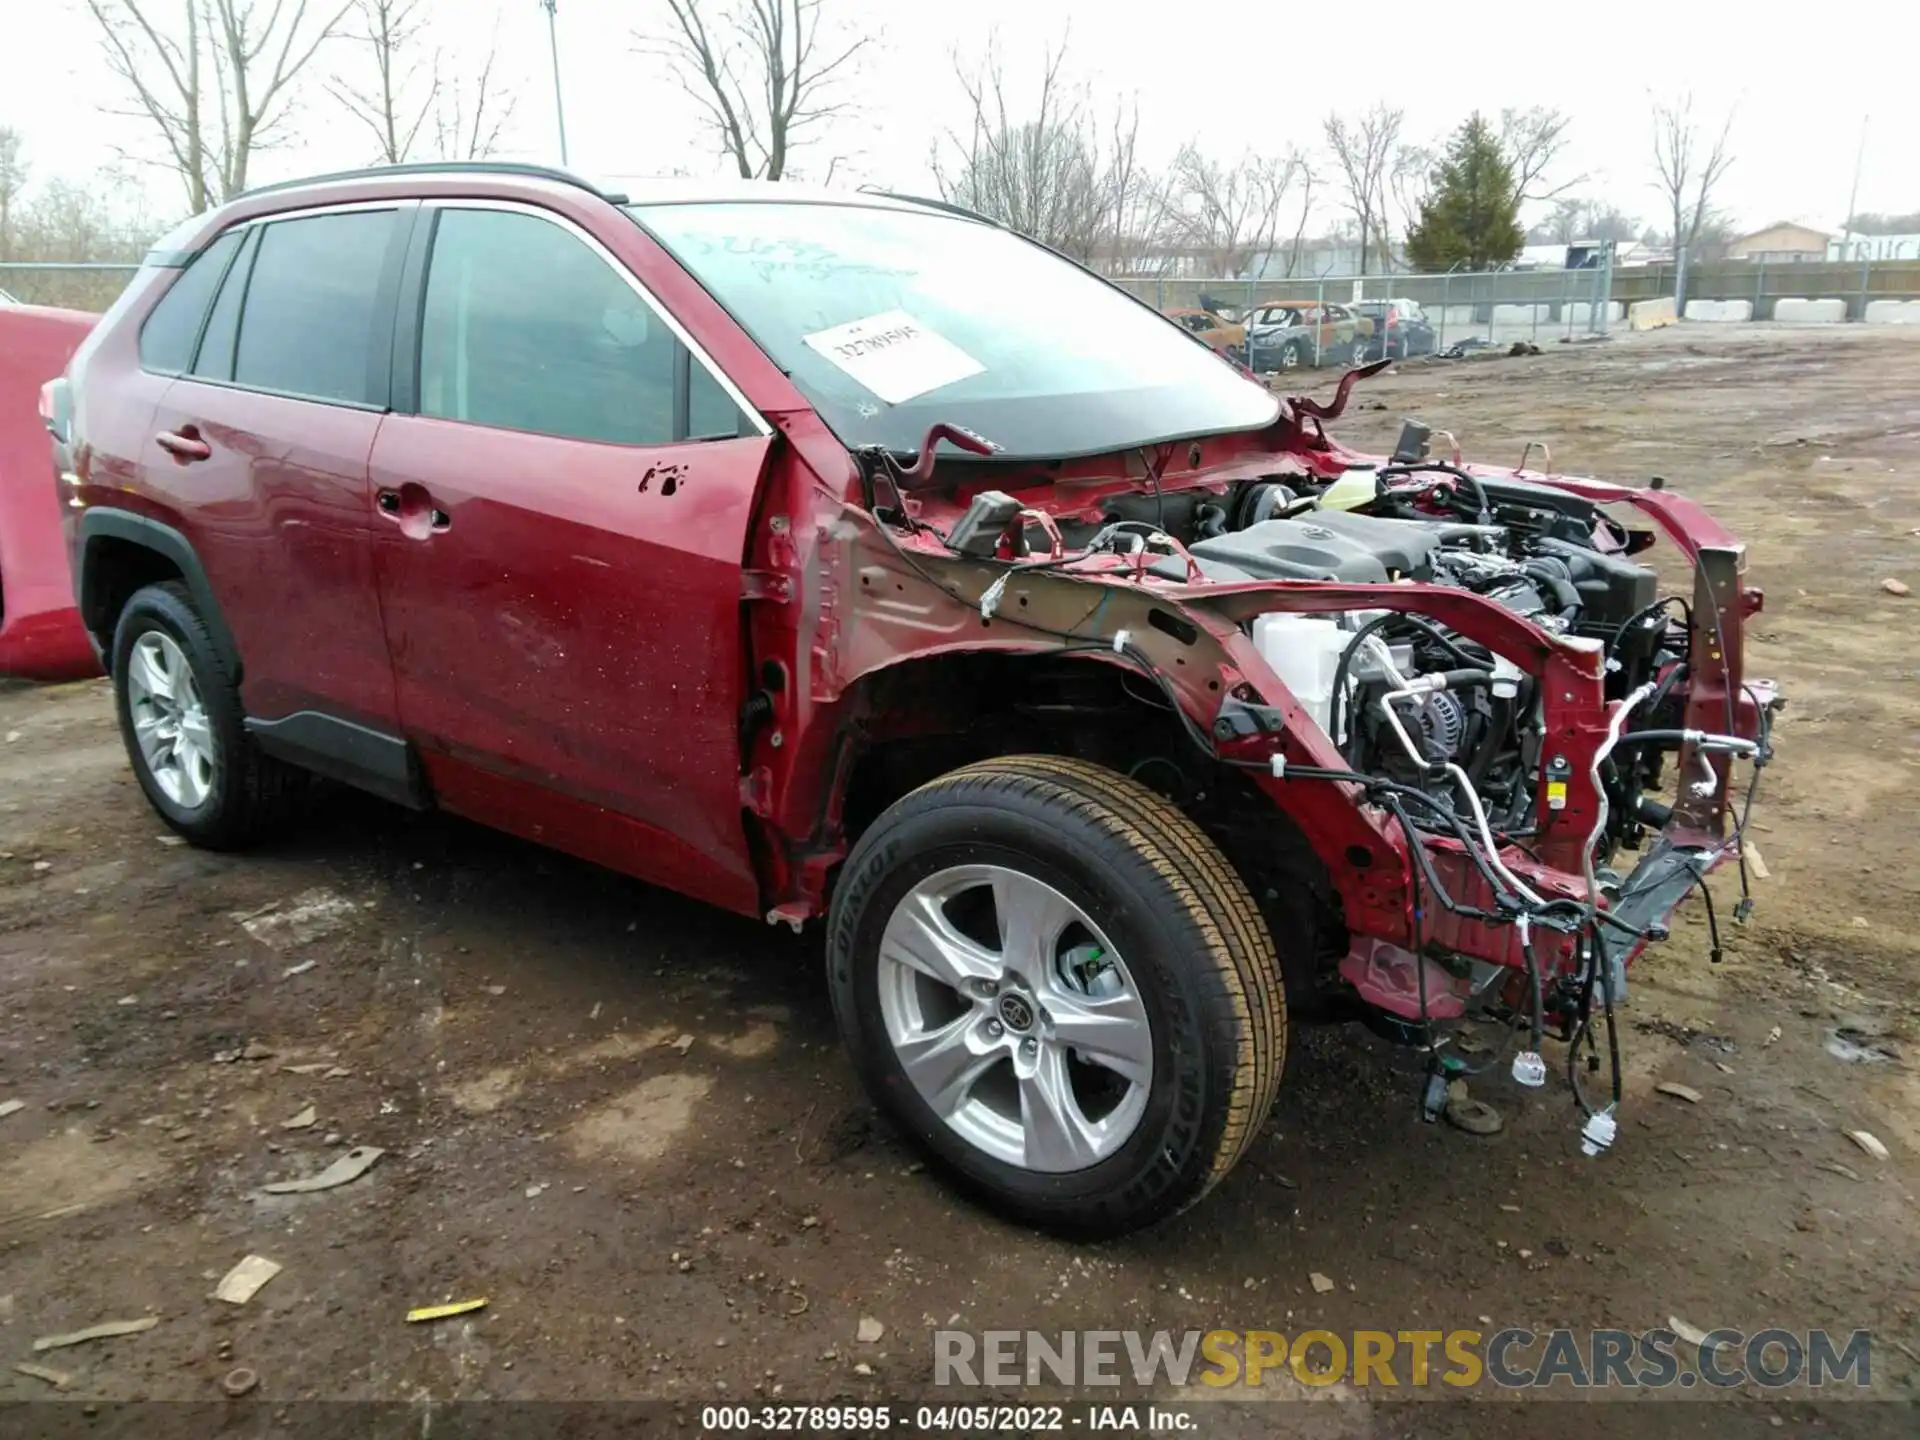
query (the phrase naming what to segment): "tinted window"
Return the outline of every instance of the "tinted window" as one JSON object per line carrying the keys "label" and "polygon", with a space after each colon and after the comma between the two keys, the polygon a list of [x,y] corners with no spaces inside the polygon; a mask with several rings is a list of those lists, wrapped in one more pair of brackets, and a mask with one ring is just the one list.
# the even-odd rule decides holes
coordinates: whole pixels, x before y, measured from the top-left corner
{"label": "tinted window", "polygon": [[259,232],[258,227],[244,232],[243,252],[230,267],[208,320],[193,368],[193,375],[222,380],[232,379],[235,344],[238,334],[241,304],[244,297],[251,258]]}
{"label": "tinted window", "polygon": [[380,281],[395,221],[394,211],[340,213],[271,223],[258,242],[239,332],[234,373],[237,384],[294,395],[367,404],[384,403],[385,395],[375,397],[372,379],[391,343],[391,327],[381,306]]}
{"label": "tinted window", "polygon": [[701,364],[689,363],[689,418],[687,437],[693,439],[732,438],[741,434],[741,415],[737,406]]}
{"label": "tinted window", "polygon": [[546,219],[524,213],[449,209],[440,214],[434,240],[421,327],[420,413],[502,428],[614,443],[661,444],[675,439],[675,370],[683,347],[627,280],[579,238]]}
{"label": "tinted window", "polygon": [[140,332],[139,351],[143,368],[174,374],[187,368],[193,357],[194,348],[209,303],[241,238],[237,231],[221,235],[180,274],[149,315]]}

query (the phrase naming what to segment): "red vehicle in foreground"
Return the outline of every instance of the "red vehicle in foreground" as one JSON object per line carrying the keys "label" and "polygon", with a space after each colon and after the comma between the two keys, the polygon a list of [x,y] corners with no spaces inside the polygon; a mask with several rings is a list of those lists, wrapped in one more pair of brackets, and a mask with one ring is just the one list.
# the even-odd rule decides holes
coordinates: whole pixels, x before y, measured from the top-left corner
{"label": "red vehicle in foreground", "polygon": [[98,673],[99,666],[77,612],[60,519],[60,503],[46,485],[46,433],[37,406],[46,383],[60,374],[97,317],[77,312],[0,302],[0,674],[40,680],[70,680]]}
{"label": "red vehicle in foreground", "polygon": [[[1429,1116],[1465,1063],[1451,1041],[1461,1019],[1490,1012],[1507,1022],[1515,1077],[1541,1084],[1545,1039],[1596,1050],[1635,956],[1706,873],[1739,852],[1728,794],[1734,758],[1763,762],[1771,691],[1743,677],[1744,551],[1701,507],[1674,493],[1430,460],[1415,425],[1392,460],[1355,456],[1321,430],[1343,402],[1281,401],[1126,294],[997,225],[927,203],[774,187],[611,195],[559,171],[410,166],[257,190],[169,236],[79,353],[49,402],[81,613],[111,672],[132,767],[165,822],[199,845],[238,846],[288,815],[311,774],[467,816],[775,924],[826,920],[829,988],[854,1061],[877,1103],[965,1186],[1021,1220],[1083,1234],[1121,1233],[1190,1205],[1236,1164],[1273,1103],[1292,1022],[1357,1016],[1427,1054]],[[1635,556],[1664,537],[1694,574],[1687,597],[1667,597]],[[1592,1095],[1581,1141],[1592,1154],[1612,1139],[1612,1103]]]}

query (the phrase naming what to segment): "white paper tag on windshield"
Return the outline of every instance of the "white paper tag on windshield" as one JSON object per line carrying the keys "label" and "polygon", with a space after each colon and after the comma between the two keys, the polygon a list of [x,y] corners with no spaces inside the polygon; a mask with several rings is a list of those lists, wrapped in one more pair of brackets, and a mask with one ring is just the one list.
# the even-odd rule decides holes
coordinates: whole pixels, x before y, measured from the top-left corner
{"label": "white paper tag on windshield", "polygon": [[983,364],[899,309],[802,336],[805,343],[885,402],[897,404],[984,371]]}

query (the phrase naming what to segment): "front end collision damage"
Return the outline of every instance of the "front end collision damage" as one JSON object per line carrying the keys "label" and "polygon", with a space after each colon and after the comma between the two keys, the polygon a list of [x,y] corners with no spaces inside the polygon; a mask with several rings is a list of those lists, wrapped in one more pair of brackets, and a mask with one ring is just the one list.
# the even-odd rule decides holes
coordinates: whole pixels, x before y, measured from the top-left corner
{"label": "front end collision damage", "polygon": [[[1682,729],[1656,732],[1633,726],[1644,692],[1610,700],[1602,646],[1542,625],[1479,593],[1437,584],[1206,579],[1177,539],[1132,554],[1062,550],[1053,521],[1095,514],[1114,494],[1226,488],[1276,474],[1325,484],[1355,465],[1385,463],[1344,450],[1319,425],[1340,413],[1357,371],[1327,405],[1298,400],[1269,433],[1138,452],[1119,475],[1056,465],[1054,483],[1027,496],[1008,539],[1037,530],[1055,545],[1048,556],[955,554],[944,540],[965,510],[966,488],[886,493],[798,417],[788,434],[802,463],[771,485],[754,572],[780,578],[777,601],[750,610],[755,655],[799,655],[801,676],[765,661],[757,677],[742,803],[761,822],[771,885],[769,919],[797,923],[824,910],[835,866],[846,851],[849,776],[872,746],[942,725],[935,693],[900,700],[939,662],[986,656],[1102,667],[1176,713],[1197,755],[1253,785],[1321,859],[1345,935],[1337,977],[1439,1066],[1440,1023],[1494,1000],[1533,1035],[1514,1072],[1536,1072],[1543,1025],[1578,1045],[1592,1013],[1624,999],[1627,965],[1648,942],[1664,938],[1669,914],[1709,873],[1738,856],[1739,828],[1729,829],[1732,758],[1764,763],[1772,687],[1744,680],[1740,637],[1762,596],[1745,585],[1745,549],[1701,507],[1675,492],[1475,465],[1466,474],[1548,487],[1652,521],[1691,566]],[[1262,615],[1334,615],[1352,611],[1415,614],[1513,663],[1537,684],[1542,747],[1532,774],[1534,827],[1523,843],[1471,822],[1412,824],[1406,789],[1357,772],[1251,641],[1249,625]],[[1632,747],[1660,738],[1677,750],[1673,806],[1638,864],[1622,879],[1597,858],[1609,802],[1602,769],[1622,740]],[[911,473],[925,480],[930,446]]]}

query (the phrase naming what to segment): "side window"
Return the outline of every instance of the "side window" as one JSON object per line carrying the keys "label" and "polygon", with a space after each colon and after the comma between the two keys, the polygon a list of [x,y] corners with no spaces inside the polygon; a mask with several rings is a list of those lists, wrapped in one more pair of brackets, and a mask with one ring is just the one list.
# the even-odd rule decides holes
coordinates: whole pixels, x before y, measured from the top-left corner
{"label": "side window", "polygon": [[740,410],[703,365],[689,362],[688,417],[687,438],[694,440],[734,438],[742,434]]}
{"label": "side window", "polygon": [[245,294],[250,266],[260,232],[259,226],[243,231],[241,252],[229,268],[208,320],[192,370],[195,376],[226,381],[232,379],[242,300]]}
{"label": "side window", "polygon": [[[420,332],[419,410],[422,415],[582,440],[635,445],[663,444],[708,430],[737,434],[738,412],[626,278],[576,235],[541,217],[520,212],[448,208],[440,213],[431,252]],[[676,387],[678,366],[690,364],[686,390]],[[682,394],[697,419],[691,424],[680,415]]]}
{"label": "side window", "polygon": [[163,373],[180,373],[191,364],[204,317],[241,238],[239,232],[228,231],[200,253],[176,279],[146,319],[139,336],[139,352],[142,368]]}
{"label": "side window", "polygon": [[394,210],[344,212],[269,223],[257,243],[235,350],[233,380],[244,386],[315,399],[384,405],[386,396],[373,393],[391,347],[391,324],[383,308],[380,283],[395,225]]}

